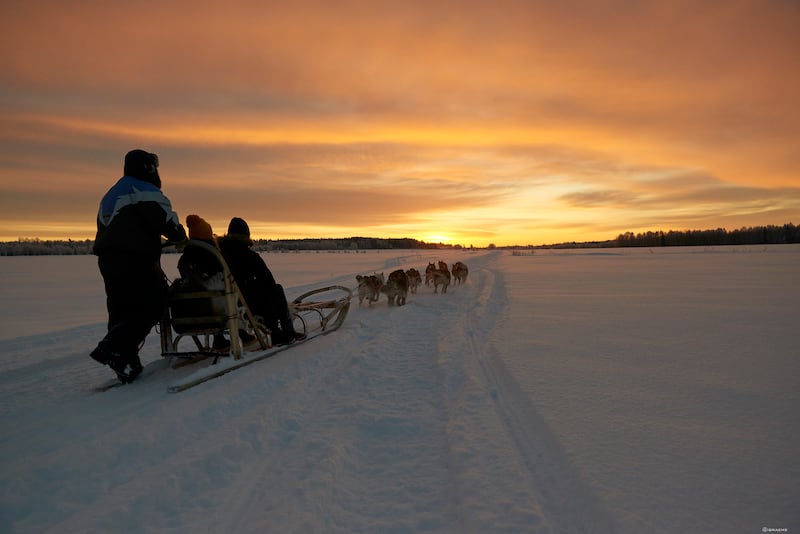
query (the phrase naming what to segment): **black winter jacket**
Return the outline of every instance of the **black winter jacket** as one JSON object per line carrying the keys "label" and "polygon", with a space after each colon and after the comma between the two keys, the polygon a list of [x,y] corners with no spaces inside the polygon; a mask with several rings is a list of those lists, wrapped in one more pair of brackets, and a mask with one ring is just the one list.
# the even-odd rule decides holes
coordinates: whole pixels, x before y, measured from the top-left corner
{"label": "black winter jacket", "polygon": [[170,203],[158,187],[151,183],[129,176],[124,176],[106,193],[100,204],[97,220],[97,232],[93,252],[97,255],[120,253],[130,253],[139,254],[157,259],[161,252],[161,235],[166,236],[170,241],[177,242],[186,240],[186,233]]}
{"label": "black winter jacket", "polygon": [[226,262],[245,300],[253,313],[264,316],[270,315],[268,311],[271,307],[268,299],[275,294],[276,283],[273,275],[260,255],[251,249],[249,239],[245,240],[238,237],[229,235],[219,240],[219,247]]}

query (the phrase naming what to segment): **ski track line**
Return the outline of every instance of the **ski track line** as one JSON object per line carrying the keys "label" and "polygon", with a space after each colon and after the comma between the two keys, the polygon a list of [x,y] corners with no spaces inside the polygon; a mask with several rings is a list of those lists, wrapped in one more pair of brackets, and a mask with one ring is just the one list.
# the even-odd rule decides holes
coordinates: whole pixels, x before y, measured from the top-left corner
{"label": "ski track line", "polygon": [[504,284],[500,275],[487,268],[482,274],[478,304],[470,313],[468,319],[468,330],[472,334],[465,336],[469,341],[472,355],[477,361],[484,376],[497,412],[513,441],[528,470],[532,486],[539,495],[543,513],[555,532],[608,534],[617,530],[610,515],[599,504],[585,487],[580,477],[571,464],[563,448],[543,417],[539,415],[529,396],[525,394],[489,342],[488,335],[506,300]]}

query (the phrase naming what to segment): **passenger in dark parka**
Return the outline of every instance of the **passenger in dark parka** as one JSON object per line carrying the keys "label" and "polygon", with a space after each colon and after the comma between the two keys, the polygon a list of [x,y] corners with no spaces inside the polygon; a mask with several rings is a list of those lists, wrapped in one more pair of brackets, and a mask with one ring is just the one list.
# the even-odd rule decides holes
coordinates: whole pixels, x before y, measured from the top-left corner
{"label": "passenger in dark parka", "polygon": [[254,315],[261,316],[265,324],[272,332],[271,336],[274,344],[288,344],[302,337],[295,332],[283,287],[275,282],[273,275],[260,255],[251,248],[253,243],[250,237],[249,225],[242,218],[234,217],[230,222],[227,235],[219,240],[219,247],[249,308]]}
{"label": "passenger in dark parka", "polygon": [[124,162],[124,175],[105,195],[101,201],[97,217],[97,233],[93,249],[104,283],[107,298],[108,332],[89,356],[95,360],[112,368],[122,382],[131,382],[142,370],[138,352],[150,330],[161,318],[166,302],[165,279],[160,266],[161,237],[165,236],[172,242],[186,241],[186,233],[170,203],[161,191],[161,181],[158,171],[158,157],[154,154],[138,149],[127,152]]}

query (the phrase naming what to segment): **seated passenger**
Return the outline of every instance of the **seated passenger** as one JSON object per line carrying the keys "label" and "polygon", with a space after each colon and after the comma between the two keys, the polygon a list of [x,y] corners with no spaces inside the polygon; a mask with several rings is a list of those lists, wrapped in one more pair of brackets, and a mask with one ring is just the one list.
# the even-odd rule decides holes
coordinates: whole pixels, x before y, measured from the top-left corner
{"label": "seated passenger", "polygon": [[[217,256],[201,247],[189,244],[185,247],[177,265],[181,278],[175,281],[172,288],[173,292],[186,291],[224,291],[225,287],[223,268]],[[201,241],[216,248],[216,244],[210,224],[197,215],[192,214],[186,217],[189,239]],[[194,309],[181,311],[191,316],[227,316],[224,296],[211,297],[210,302],[203,303],[198,307],[197,302],[191,303]],[[222,350],[229,347],[229,343],[222,334],[214,334],[213,348]],[[173,303],[173,307],[180,307],[178,303]]]}
{"label": "seated passenger", "polygon": [[230,222],[227,235],[219,239],[219,247],[249,308],[254,315],[260,316],[265,326],[270,329],[273,344],[279,345],[291,343],[304,336],[295,333],[291,315],[282,285],[277,284],[271,272],[260,255],[251,249],[253,243],[251,239],[249,226],[242,218],[234,217]]}
{"label": "seated passenger", "polygon": [[[207,280],[217,274],[221,274],[223,270],[218,258],[203,248],[190,246],[184,249],[177,266],[182,278],[187,279]],[[192,214],[186,217],[189,239],[202,241],[216,248],[216,244],[210,224],[197,215]]]}

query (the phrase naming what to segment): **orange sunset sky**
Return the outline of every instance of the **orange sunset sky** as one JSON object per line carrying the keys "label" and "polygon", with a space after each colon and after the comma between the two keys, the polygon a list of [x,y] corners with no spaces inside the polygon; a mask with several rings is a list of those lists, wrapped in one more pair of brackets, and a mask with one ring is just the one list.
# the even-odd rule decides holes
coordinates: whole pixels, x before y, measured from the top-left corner
{"label": "orange sunset sky", "polygon": [[0,238],[93,239],[98,200],[121,175],[124,153],[141,147],[160,155],[163,188],[183,222],[190,212],[204,216],[221,235],[233,215],[247,219],[256,238],[404,237],[469,246],[536,244],[610,239],[625,231],[735,228],[800,221],[800,3],[794,0],[531,1],[163,1],[5,0],[0,7]]}

